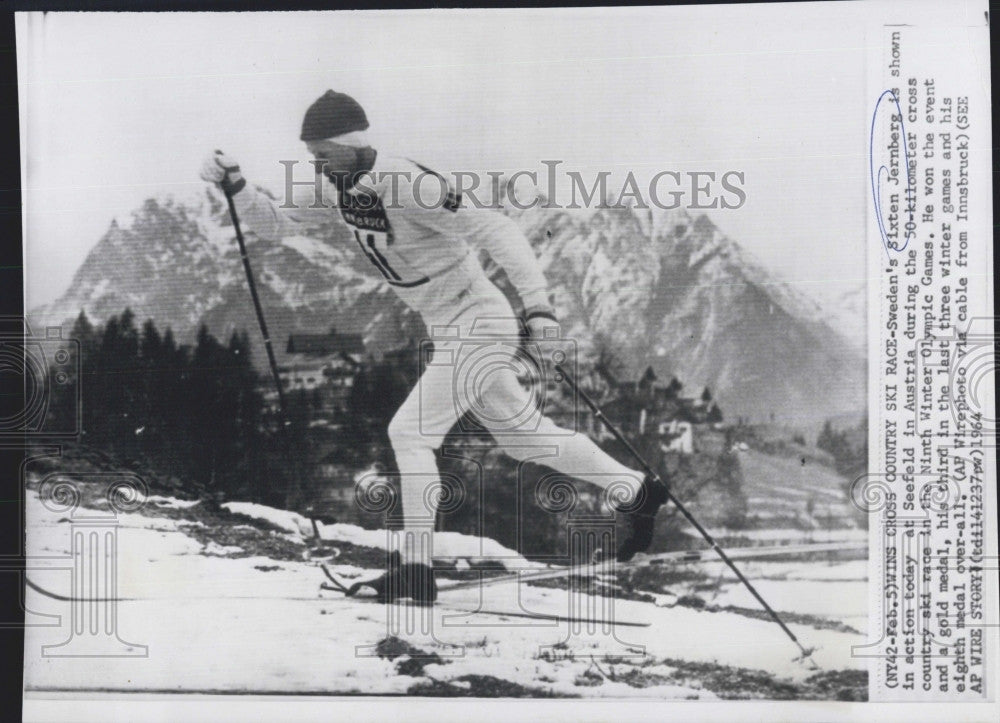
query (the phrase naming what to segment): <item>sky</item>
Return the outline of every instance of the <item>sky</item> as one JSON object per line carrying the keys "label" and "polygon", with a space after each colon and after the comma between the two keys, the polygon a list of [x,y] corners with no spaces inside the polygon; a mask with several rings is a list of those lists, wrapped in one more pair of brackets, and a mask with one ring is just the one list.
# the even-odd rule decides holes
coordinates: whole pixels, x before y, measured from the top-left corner
{"label": "sky", "polygon": [[783,278],[820,295],[864,283],[865,177],[864,27],[852,13],[833,7],[742,7],[636,8],[626,9],[288,13],[37,14],[18,17],[18,55],[25,212],[26,308],[53,301],[67,289],[73,274],[115,217],[123,219],[147,197],[166,192],[186,194],[203,186],[197,171],[205,154],[218,147],[237,158],[249,180],[279,189],[284,174],[278,159],[309,159],[298,135],[305,108],[328,88],[349,93],[366,108],[373,145],[442,170],[544,170],[541,160],[563,160],[565,169],[649,178],[655,171],[743,171],[747,201],[740,209],[709,212],[721,229]]}

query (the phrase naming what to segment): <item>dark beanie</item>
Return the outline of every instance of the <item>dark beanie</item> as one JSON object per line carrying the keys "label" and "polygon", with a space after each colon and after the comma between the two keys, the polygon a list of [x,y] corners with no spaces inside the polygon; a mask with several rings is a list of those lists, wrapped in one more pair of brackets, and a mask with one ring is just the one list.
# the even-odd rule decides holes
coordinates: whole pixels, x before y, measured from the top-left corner
{"label": "dark beanie", "polygon": [[300,139],[304,141],[321,140],[351,132],[366,130],[369,126],[364,110],[354,99],[347,95],[329,90],[310,106],[304,117]]}

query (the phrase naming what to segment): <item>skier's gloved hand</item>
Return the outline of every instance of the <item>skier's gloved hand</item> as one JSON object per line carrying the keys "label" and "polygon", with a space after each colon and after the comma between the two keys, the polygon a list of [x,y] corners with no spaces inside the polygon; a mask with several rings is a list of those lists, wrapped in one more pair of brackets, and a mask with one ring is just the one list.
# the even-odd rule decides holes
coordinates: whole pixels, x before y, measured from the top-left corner
{"label": "skier's gloved hand", "polygon": [[554,311],[549,305],[531,307],[525,310],[525,318],[530,340],[539,340],[559,338],[560,327]]}
{"label": "skier's gloved hand", "polygon": [[232,157],[226,155],[221,150],[216,150],[206,157],[202,165],[199,175],[204,181],[217,184],[229,195],[237,193],[245,186],[246,182],[241,173],[239,165]]}
{"label": "skier's gloved hand", "polygon": [[522,347],[523,352],[532,360],[533,371],[530,372],[532,386],[549,377],[553,372],[551,365],[552,361],[548,355],[544,353],[545,344],[538,344],[533,342],[558,339],[560,335],[560,329],[553,309],[547,305],[530,306],[525,311],[524,318],[528,333],[528,339]]}

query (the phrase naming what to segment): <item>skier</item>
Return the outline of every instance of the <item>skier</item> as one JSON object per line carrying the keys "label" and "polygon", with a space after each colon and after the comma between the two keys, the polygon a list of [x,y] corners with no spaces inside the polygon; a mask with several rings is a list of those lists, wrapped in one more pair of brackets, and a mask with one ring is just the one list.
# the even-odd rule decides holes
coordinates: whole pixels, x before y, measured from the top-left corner
{"label": "skier", "polygon": [[[313,197],[302,203],[280,205],[245,182],[237,162],[219,150],[207,155],[199,175],[231,195],[242,221],[261,238],[277,239],[303,232],[295,226],[338,211],[366,256],[405,304],[420,314],[432,334],[434,350],[416,386],[391,420],[388,434],[399,469],[403,520],[403,542],[390,556],[387,573],[370,584],[386,602],[401,597],[431,603],[438,595],[431,568],[430,533],[437,507],[433,488],[440,481],[434,454],[461,415],[471,411],[506,453],[519,460],[531,459],[564,474],[600,485],[623,521],[615,555],[621,562],[650,547],[655,515],[668,496],[661,483],[615,461],[583,433],[570,434],[536,409],[513,371],[517,342],[499,346],[469,344],[479,336],[517,340],[520,325],[506,297],[487,277],[469,243],[480,245],[505,271],[524,307],[523,321],[531,338],[540,341],[559,327],[549,299],[546,282],[527,239],[510,219],[495,210],[464,208],[459,195],[443,177],[410,160],[388,157],[372,148],[365,135],[369,125],[364,109],[350,96],[330,90],[312,104],[305,115],[300,137],[316,160],[317,182],[335,204]],[[488,373],[467,378],[479,366],[474,356],[488,346]],[[434,329],[447,329],[451,335],[440,339]],[[470,396],[466,384],[483,382]],[[539,447],[556,451],[540,457]]]}

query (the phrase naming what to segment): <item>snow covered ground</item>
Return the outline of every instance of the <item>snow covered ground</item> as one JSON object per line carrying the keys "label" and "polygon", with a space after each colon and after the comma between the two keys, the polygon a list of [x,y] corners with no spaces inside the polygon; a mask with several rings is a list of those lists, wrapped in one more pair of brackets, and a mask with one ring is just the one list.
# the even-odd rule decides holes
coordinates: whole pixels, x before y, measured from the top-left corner
{"label": "snow covered ground", "polygon": [[[28,690],[198,691],[349,694],[524,695],[713,699],[719,696],[774,697],[817,697],[816,672],[797,660],[798,649],[774,623],[743,611],[759,606],[718,564],[703,566],[714,586],[698,591],[703,607],[675,603],[695,588],[652,590],[654,602],[572,593],[565,588],[506,584],[443,593],[435,608],[389,607],[318,590],[323,575],[309,560],[254,555],[225,536],[212,540],[206,525],[188,514],[198,507],[161,496],[141,511],[118,515],[118,596],[131,599],[116,603],[116,635],[134,647],[147,646],[145,657],[57,658],[58,647],[43,655],[42,646],[60,644],[71,638],[71,623],[86,635],[87,621],[103,621],[97,603],[71,605],[28,590],[29,626],[26,633],[25,684]],[[825,680],[848,680],[852,691],[863,687],[863,660],[851,657],[851,646],[865,643],[866,569],[864,561],[818,562],[744,562],[742,567],[777,611],[793,613],[789,627],[814,653]],[[70,568],[71,529],[83,530],[79,512],[72,520],[43,506],[34,492],[27,492],[29,555],[54,558],[43,566]],[[307,532],[293,513],[239,504],[229,510],[276,525],[285,544]],[[324,539],[367,548],[384,548],[386,533],[333,524],[323,530]],[[68,569],[29,570],[33,583],[65,595],[72,587]],[[649,627],[585,624],[521,617],[527,613],[562,616],[590,614]],[[449,546],[476,555],[515,554],[495,544],[454,534]],[[373,574],[373,567],[357,561],[334,560],[333,569],[349,579]]]}

